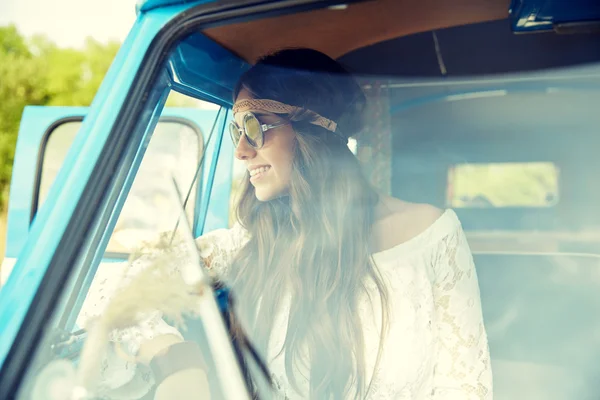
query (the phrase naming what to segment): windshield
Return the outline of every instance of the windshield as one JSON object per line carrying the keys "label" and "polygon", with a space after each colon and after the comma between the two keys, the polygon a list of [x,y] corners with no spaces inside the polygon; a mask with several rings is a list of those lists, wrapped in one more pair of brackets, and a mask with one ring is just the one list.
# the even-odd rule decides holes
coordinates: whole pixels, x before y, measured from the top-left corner
{"label": "windshield", "polygon": [[[482,66],[470,55],[454,64],[461,41],[444,54],[434,40],[432,64],[399,67],[399,57],[385,58],[383,49],[394,50],[391,42],[359,49],[336,60],[314,50],[292,49],[276,52],[251,67],[232,56],[222,69],[203,70],[205,41],[193,35],[180,41],[166,68],[173,77],[165,108],[148,104],[164,114],[175,107],[195,110],[183,118],[198,126],[202,138],[184,142],[178,135],[152,135],[134,182],[121,188],[126,201],[113,211],[136,215],[128,229],[113,225],[110,244],[129,257],[128,261],[106,254],[74,271],[29,370],[19,399],[55,399],[42,393],[55,382],[64,391],[85,387],[89,398],[166,399],[192,393],[199,398],[238,398],[231,393],[262,398],[424,398],[431,395],[465,398],[472,392],[482,399],[585,399],[597,397],[598,321],[592,317],[600,312],[600,188],[597,183],[600,115],[594,105],[600,104],[600,62],[573,59],[572,65]],[[231,69],[236,77],[229,105],[221,96]]]}

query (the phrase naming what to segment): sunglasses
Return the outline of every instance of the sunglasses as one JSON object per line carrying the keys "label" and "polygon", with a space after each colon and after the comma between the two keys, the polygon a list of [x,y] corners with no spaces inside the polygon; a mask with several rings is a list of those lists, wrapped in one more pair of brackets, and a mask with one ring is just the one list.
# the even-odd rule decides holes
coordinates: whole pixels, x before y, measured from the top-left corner
{"label": "sunglasses", "polygon": [[238,146],[242,136],[245,136],[246,140],[250,146],[256,149],[260,149],[264,143],[264,134],[269,130],[290,124],[286,121],[279,121],[273,124],[261,124],[257,117],[253,113],[249,112],[244,115],[241,128],[235,121],[230,121],[229,128],[231,138],[235,147]]}

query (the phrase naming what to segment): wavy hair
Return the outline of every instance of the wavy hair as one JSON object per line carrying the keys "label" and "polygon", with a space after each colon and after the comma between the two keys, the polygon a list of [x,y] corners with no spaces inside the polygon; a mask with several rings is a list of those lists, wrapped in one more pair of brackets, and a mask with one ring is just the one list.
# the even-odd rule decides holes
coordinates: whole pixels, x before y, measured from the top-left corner
{"label": "wavy hair", "polygon": [[234,259],[230,280],[239,302],[239,312],[260,352],[265,354],[277,313],[284,302],[289,301],[290,309],[284,346],[286,377],[297,391],[302,392],[298,384],[298,373],[304,371],[309,375],[309,397],[316,399],[363,397],[367,391],[364,340],[358,306],[361,296],[368,296],[366,285],[371,280],[377,287],[383,311],[380,352],[387,325],[388,295],[381,276],[372,258],[370,245],[378,195],[363,175],[358,161],[347,146],[347,138],[361,131],[366,99],[357,82],[336,61],[317,51],[305,49],[288,49],[264,57],[242,77],[235,91],[235,98],[243,88],[256,98],[275,100],[314,111],[337,122],[343,138],[306,121],[292,122],[296,136],[296,144],[291,178],[287,195],[267,202],[258,201],[246,174],[236,212],[239,223],[251,233],[251,238]]}

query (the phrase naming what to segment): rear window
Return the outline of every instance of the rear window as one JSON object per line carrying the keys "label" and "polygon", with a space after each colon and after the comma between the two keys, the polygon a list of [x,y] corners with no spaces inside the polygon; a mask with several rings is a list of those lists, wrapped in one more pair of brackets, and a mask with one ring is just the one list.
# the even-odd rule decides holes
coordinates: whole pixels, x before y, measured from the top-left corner
{"label": "rear window", "polygon": [[471,163],[457,164],[450,166],[448,170],[447,193],[446,200],[447,206],[455,208],[491,208],[514,207],[553,207],[559,202],[559,169],[555,164],[548,162],[523,162],[521,163]]}

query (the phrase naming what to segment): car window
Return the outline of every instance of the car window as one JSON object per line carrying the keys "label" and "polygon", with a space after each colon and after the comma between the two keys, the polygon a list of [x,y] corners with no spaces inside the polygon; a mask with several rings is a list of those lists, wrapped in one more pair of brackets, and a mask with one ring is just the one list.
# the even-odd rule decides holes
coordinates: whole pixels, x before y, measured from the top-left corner
{"label": "car window", "polygon": [[[600,281],[600,187],[596,178],[600,172],[598,114],[593,105],[600,103],[600,88],[590,83],[599,76],[600,59],[584,65],[596,74],[581,76],[578,68],[565,67],[535,71],[508,70],[496,75],[474,72],[462,63],[461,73],[448,74],[452,67],[442,63],[444,44],[432,31],[425,37],[434,71],[430,76],[372,73],[375,68],[395,64],[377,45],[393,46],[393,42],[378,44],[341,58],[353,64],[367,103],[364,128],[356,122],[348,150],[341,146],[339,159],[326,152],[330,168],[316,171],[324,175],[346,172],[343,161],[357,158],[362,170],[354,169],[349,184],[365,178],[363,189],[414,203],[427,203],[442,209],[442,217],[456,214],[452,233],[436,231],[448,221],[439,219],[382,251],[364,250],[373,262],[359,264],[380,267],[391,288],[407,286],[396,293],[409,317],[418,309],[441,307],[446,322],[453,328],[459,315],[446,314],[451,302],[449,295],[426,306],[405,303],[447,288],[456,288],[458,279],[479,276],[484,322],[489,336],[495,399],[589,399],[597,397],[598,324]],[[235,159],[228,128],[233,116],[224,92],[230,95],[231,77],[240,75],[247,66],[200,35],[174,50],[168,84],[158,89],[184,100],[187,106],[206,110],[199,127],[204,141],[194,142],[188,128],[169,126],[188,140],[153,134],[158,151],[145,150],[139,171],[122,167],[137,176],[132,188],[118,187],[126,197],[125,206],[111,209],[119,219],[111,235],[116,250],[131,252],[131,260],[100,263],[95,243],[81,252],[54,314],[36,356],[37,364],[27,372],[31,388],[58,361],[71,372],[80,365],[103,365],[95,375],[100,397],[116,388],[99,385],[112,377],[112,384],[139,383],[149,376],[148,368],[134,358],[142,340],[159,335],[176,335],[205,347],[211,343],[212,328],[224,324],[220,317],[209,319],[195,308],[206,287],[186,285],[184,275],[205,272],[226,288],[231,286],[243,335],[242,345],[256,344],[259,350],[242,352],[231,371],[250,364],[249,374],[258,383],[269,370],[255,367],[263,359],[279,371],[273,375],[273,386],[280,390],[286,377],[285,361],[271,363],[286,337],[311,325],[302,323],[329,307],[363,317],[373,318],[369,303],[364,309],[334,291],[348,270],[341,251],[332,253],[334,262],[319,264],[320,256],[335,247],[306,246],[315,236],[325,243],[331,230],[343,230],[362,209],[350,209],[345,198],[331,210],[322,206],[345,185],[326,187],[320,198],[306,195],[320,187],[308,185],[302,176],[265,202],[251,184],[270,172],[270,164],[248,172],[249,164]],[[113,362],[99,362],[98,355],[80,352],[88,331],[104,334],[96,343]],[[223,361],[207,349],[208,377],[226,388],[217,368]],[[321,287],[328,297],[320,299],[293,297],[304,284]],[[459,272],[454,244],[462,243],[461,252],[470,268],[470,253],[474,253],[475,271]],[[252,236],[236,223],[238,210],[250,228],[268,226],[270,237]],[[408,388],[422,358],[415,357],[417,366],[393,377],[392,383]],[[201,66],[208,60],[226,60],[229,76],[215,67],[207,73]],[[331,320],[326,332],[335,344],[346,337]],[[296,320],[279,320],[279,307],[297,308]],[[94,321],[110,321],[117,335],[93,328]],[[337,226],[324,211],[349,210]],[[395,342],[411,359],[413,337]],[[261,310],[264,293],[283,300]],[[364,335],[377,349],[379,336],[375,330]],[[148,105],[147,115],[161,111],[160,101]],[[305,224],[312,228],[311,235],[293,235]],[[394,353],[381,356],[390,366],[399,357]],[[433,264],[448,271],[432,279]],[[423,36],[404,49],[421,49]],[[293,135],[299,132],[275,130],[268,135]],[[306,248],[314,250],[311,259],[301,259]],[[194,193],[200,196],[193,210],[189,209]],[[269,346],[272,338],[279,339],[274,353]],[[457,278],[443,286],[436,279]],[[460,336],[460,347],[474,339]],[[397,228],[409,231],[412,222]],[[429,314],[422,325],[432,326]],[[297,269],[283,269],[295,261]],[[206,47],[216,53],[206,58]],[[220,343],[227,348],[232,336]],[[40,188],[42,202],[47,185]],[[241,142],[252,152],[251,142]],[[367,246],[370,237],[356,246]],[[215,79],[207,82],[205,72]],[[258,315],[265,319],[249,322]],[[426,290],[415,287],[424,282]],[[453,256],[447,263],[438,260]],[[56,154],[61,154],[59,139]]]}
{"label": "car window", "polygon": [[[227,227],[229,198],[232,191],[231,177],[233,156],[219,158],[219,147],[232,154],[232,145],[222,145],[226,109],[213,103],[172,92],[166,101],[167,105],[180,106],[175,108],[163,108],[160,118],[143,148],[144,152],[130,190],[126,194],[104,256],[96,259],[100,262],[75,271],[68,281],[59,306],[53,317],[53,329],[44,337],[42,347],[49,345],[57,350],[51,355],[42,351],[37,354],[18,398],[27,399],[38,398],[40,381],[44,381],[45,371],[69,367],[63,361],[79,358],[95,320],[106,311],[106,301],[119,293],[121,288],[148,265],[143,259],[171,245],[181,249],[182,238],[201,227],[200,220],[208,230]],[[49,189],[80,126],[81,121],[65,121],[50,132],[43,151],[39,181],[38,208],[43,206]],[[148,320],[144,323],[159,324],[165,328],[165,334],[174,330],[168,326],[184,323],[189,330],[184,334],[198,343],[205,352],[211,351],[201,324],[189,315],[182,321],[180,314],[166,314],[160,319]],[[174,261],[154,266],[165,273],[161,282],[168,282],[179,265],[192,262],[193,254],[179,253],[179,263]],[[137,294],[130,298],[132,307],[138,304],[137,295],[146,291],[156,301],[166,304],[173,300],[173,294],[162,294],[159,288],[152,289],[143,285],[134,290]],[[108,349],[111,358],[121,349]],[[133,325],[134,335],[145,334]],[[206,360],[211,366],[216,362],[210,358]],[[124,310],[120,307],[116,307],[117,314]],[[67,344],[58,337],[67,338]]]}
{"label": "car window", "polygon": [[446,205],[453,208],[487,208],[510,207],[551,207],[556,205],[559,200],[559,171],[555,164],[530,162],[528,163],[495,163],[461,164],[451,165],[448,170],[448,181]]}
{"label": "car window", "polygon": [[[201,129],[195,122],[181,118],[164,117],[157,125],[128,197],[107,247],[107,252],[126,254],[153,237],[158,233],[173,228],[168,225],[173,219],[173,211],[169,204],[168,181],[164,181],[172,174],[182,186],[191,186],[194,181],[195,168],[202,152],[203,138]],[[70,147],[81,125],[81,121],[70,121],[58,125],[47,135],[47,139],[43,146],[39,176],[39,185],[37,197],[37,208],[41,207]],[[192,217],[198,188],[194,183],[188,203],[187,211]]]}

